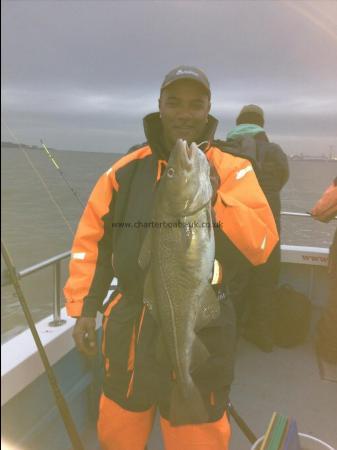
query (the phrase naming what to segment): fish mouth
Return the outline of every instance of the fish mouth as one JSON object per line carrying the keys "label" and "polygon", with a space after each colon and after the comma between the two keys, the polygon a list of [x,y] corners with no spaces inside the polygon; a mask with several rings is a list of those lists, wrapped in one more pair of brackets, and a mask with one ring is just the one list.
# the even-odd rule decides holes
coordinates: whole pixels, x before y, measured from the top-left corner
{"label": "fish mouth", "polygon": [[186,154],[187,158],[191,161],[192,160],[193,152],[192,148],[186,144]]}
{"label": "fish mouth", "polygon": [[175,150],[176,154],[176,160],[179,166],[183,169],[188,171],[192,169],[193,159],[194,153],[192,148],[188,146],[188,144],[186,140],[179,139],[176,146]]}

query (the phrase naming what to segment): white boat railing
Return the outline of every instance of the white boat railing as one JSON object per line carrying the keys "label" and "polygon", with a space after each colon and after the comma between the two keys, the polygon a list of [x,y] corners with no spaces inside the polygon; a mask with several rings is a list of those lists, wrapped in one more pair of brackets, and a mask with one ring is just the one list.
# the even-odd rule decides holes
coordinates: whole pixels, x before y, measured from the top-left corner
{"label": "white boat railing", "polygon": [[[51,326],[59,326],[65,323],[65,320],[61,319],[61,262],[65,259],[69,258],[71,254],[71,251],[67,251],[40,262],[34,265],[17,272],[18,279],[21,279],[50,266],[52,266],[53,272],[53,320],[48,324]],[[6,271],[4,275],[4,280],[1,284],[2,287],[12,284]]]}
{"label": "white boat railing", "polygon": [[[306,212],[305,213],[297,212],[281,211],[281,216],[286,216],[303,217],[309,217],[314,219],[312,215],[310,213]],[[336,216],[329,220],[337,220],[337,216]]]}
{"label": "white boat railing", "polygon": [[282,211],[281,214],[281,216],[286,216],[303,217],[312,217],[310,213],[305,212],[305,213],[296,212]]}

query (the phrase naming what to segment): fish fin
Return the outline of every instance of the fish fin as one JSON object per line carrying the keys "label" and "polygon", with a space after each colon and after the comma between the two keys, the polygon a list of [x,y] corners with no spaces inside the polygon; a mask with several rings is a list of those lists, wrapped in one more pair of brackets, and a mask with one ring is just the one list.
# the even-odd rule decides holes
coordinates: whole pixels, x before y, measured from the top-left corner
{"label": "fish fin", "polygon": [[146,234],[144,238],[138,258],[138,263],[140,267],[144,270],[149,266],[151,258],[152,237],[151,229],[149,229]]}
{"label": "fish fin", "polygon": [[207,361],[210,355],[209,352],[206,347],[198,337],[196,336],[192,346],[191,353],[190,369],[190,373],[192,373],[204,363]]}
{"label": "fish fin", "polygon": [[196,322],[195,331],[199,331],[210,323],[210,322],[218,317],[220,313],[220,304],[218,299],[211,285],[206,285],[203,291],[200,296],[201,298],[200,307],[197,315]]}
{"label": "fish fin", "polygon": [[175,426],[180,425],[192,424],[207,423],[209,419],[209,415],[204,401],[199,390],[192,381],[189,384],[188,391],[183,393],[182,390],[176,382],[171,392],[170,409],[170,414],[169,419],[171,424]]}
{"label": "fish fin", "polygon": [[152,272],[150,268],[147,273],[145,278],[143,296],[143,303],[144,303],[155,320],[158,324],[158,318],[157,309],[155,301],[155,295],[153,285],[153,281]]}

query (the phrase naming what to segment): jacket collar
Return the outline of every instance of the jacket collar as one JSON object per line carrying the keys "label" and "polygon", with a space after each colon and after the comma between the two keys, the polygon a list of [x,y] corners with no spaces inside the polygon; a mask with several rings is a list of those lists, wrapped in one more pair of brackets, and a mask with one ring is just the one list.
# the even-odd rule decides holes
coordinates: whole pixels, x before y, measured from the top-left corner
{"label": "jacket collar", "polygon": [[[155,113],[152,113],[144,117],[143,122],[144,130],[147,141],[153,152],[157,155],[158,159],[168,160],[168,153],[166,148],[164,144],[161,119],[158,112]],[[218,124],[218,120],[214,117],[212,115],[208,115],[208,122],[206,126],[203,134],[200,138],[201,142],[207,141],[208,142],[198,147],[200,147],[204,152],[208,146],[209,142],[213,141],[215,132]]]}
{"label": "jacket collar", "polygon": [[266,132],[263,128],[254,124],[242,124],[235,127],[228,132],[227,137],[227,141],[231,141],[240,140],[245,136],[253,136],[256,141],[263,142],[269,142]]}
{"label": "jacket collar", "polygon": [[255,124],[245,123],[246,124],[241,124],[236,126],[228,132],[227,136],[227,140],[234,140],[243,136],[250,135],[250,136],[254,136],[260,133],[265,131],[262,127]]}

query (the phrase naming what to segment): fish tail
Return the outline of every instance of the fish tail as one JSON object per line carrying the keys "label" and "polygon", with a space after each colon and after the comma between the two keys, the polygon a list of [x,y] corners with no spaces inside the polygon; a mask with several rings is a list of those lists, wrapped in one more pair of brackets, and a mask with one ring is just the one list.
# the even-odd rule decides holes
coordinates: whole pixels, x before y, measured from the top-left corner
{"label": "fish tail", "polygon": [[203,423],[209,422],[209,415],[205,403],[198,389],[191,379],[187,389],[183,390],[176,384],[172,390],[170,408],[170,423],[173,425],[181,425]]}

